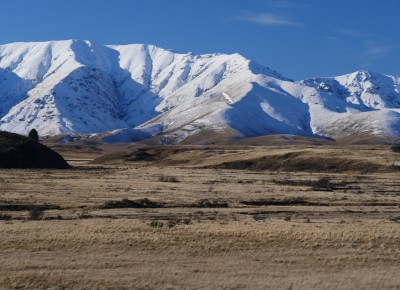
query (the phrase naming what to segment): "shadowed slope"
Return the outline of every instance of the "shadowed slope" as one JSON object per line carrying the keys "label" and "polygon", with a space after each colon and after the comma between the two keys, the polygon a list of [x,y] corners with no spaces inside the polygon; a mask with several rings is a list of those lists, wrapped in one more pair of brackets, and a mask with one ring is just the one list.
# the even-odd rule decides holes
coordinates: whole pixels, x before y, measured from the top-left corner
{"label": "shadowed slope", "polygon": [[0,168],[53,168],[62,169],[69,168],[69,166],[65,160],[57,153],[45,146],[39,143],[31,141],[26,137],[17,134],[1,131],[0,132]]}

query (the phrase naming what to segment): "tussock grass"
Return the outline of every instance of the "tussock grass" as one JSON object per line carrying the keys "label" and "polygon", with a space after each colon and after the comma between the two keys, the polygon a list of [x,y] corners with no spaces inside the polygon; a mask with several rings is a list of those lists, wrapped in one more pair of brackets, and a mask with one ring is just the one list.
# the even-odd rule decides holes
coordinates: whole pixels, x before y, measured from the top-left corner
{"label": "tussock grass", "polygon": [[[2,256],[0,271],[0,289],[47,289],[56,287],[70,289],[158,289],[170,285],[174,288],[191,289],[258,289],[267,286],[273,289],[331,289],[338,285],[344,289],[379,289],[398,284],[399,238],[399,182],[397,173],[383,172],[376,174],[330,174],[325,173],[295,172],[203,169],[205,167],[245,158],[254,159],[270,154],[282,155],[288,148],[254,148],[231,151],[196,151],[197,157],[190,152],[175,152],[170,148],[170,157],[193,162],[182,166],[171,166],[158,163],[119,164],[106,167],[79,165],[77,169],[64,171],[50,170],[0,170],[1,204],[59,204],[63,210],[45,210],[44,219],[26,222],[27,210],[0,211],[4,218],[0,223]],[[384,147],[373,150],[362,148],[358,151],[352,147],[345,150],[319,147],[295,157],[354,158],[383,164],[397,156]],[[309,190],[315,186],[319,188],[339,187],[342,182],[356,180],[364,195],[359,195],[354,187],[332,193],[324,190]],[[180,178],[180,183],[164,184],[157,181],[161,174]],[[150,207],[154,203],[164,205],[159,209]]]}

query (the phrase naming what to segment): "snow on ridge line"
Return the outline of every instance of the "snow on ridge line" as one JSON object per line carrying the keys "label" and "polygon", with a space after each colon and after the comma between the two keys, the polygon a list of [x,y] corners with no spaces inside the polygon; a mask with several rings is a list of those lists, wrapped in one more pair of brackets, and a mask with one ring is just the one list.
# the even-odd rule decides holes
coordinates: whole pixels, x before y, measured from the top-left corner
{"label": "snow on ridge line", "polygon": [[[151,126],[162,120],[166,125],[165,130],[186,130],[180,136],[206,128],[218,127],[233,128],[245,136],[294,132],[305,135],[321,132],[332,132],[330,124],[348,115],[375,110],[400,108],[400,78],[362,71],[334,78],[317,78],[295,82],[266,67],[258,64],[238,54],[207,54],[201,55],[177,53],[152,45],[135,44],[127,45],[98,45],[89,41],[67,40],[61,41],[26,43],[17,43],[0,46],[0,99],[0,128],[24,132],[33,127],[40,129],[42,134],[91,132],[96,133],[124,128],[136,128],[144,124]],[[378,114],[367,114],[366,120],[378,126],[373,132],[386,132],[384,128],[395,128],[398,121],[397,115],[391,114],[386,123],[378,120]],[[119,136],[139,136],[136,131],[129,130]],[[343,127],[352,122],[335,122]]]}
{"label": "snow on ridge line", "polygon": [[[137,57],[140,51],[151,56],[150,61],[154,60],[155,54],[163,54],[172,59],[169,64],[179,59],[186,59],[190,62],[194,62],[197,60],[202,60],[222,58],[234,62],[246,62],[250,70],[257,70],[253,73],[268,73],[275,77],[282,78],[284,77],[271,69],[260,65],[246,58],[238,53],[228,54],[215,53],[209,54],[177,53],[173,51],[164,49],[155,45],[141,44],[113,45],[100,45],[87,40],[70,39],[68,40],[41,42],[17,42],[0,46],[0,59],[9,58],[10,54],[2,55],[5,50],[10,50],[16,53],[15,57],[19,61],[23,60],[21,67],[28,67],[30,70],[30,74],[17,72],[19,76],[25,79],[31,79],[40,80],[46,75],[50,75],[54,70],[63,65],[63,62],[68,62],[73,69],[83,65],[99,67],[98,61],[109,57],[110,51],[106,50],[113,50],[120,54],[120,66],[125,69],[131,72],[135,70],[123,64],[123,59]],[[54,66],[46,72],[42,72],[32,76],[31,68],[37,66],[36,70],[42,70],[43,63],[35,60],[44,60],[38,54],[37,49],[47,50],[47,54],[43,55],[50,59]],[[100,68],[109,71],[113,71],[118,64],[110,64],[106,65],[100,65]],[[0,62],[0,67],[11,67]],[[25,58],[26,53],[29,53],[29,57]],[[132,59],[127,61],[132,64]],[[91,62],[87,60],[92,57]],[[97,64],[93,59],[97,60]]]}
{"label": "snow on ridge line", "polygon": [[[40,130],[42,134],[51,134],[81,132],[101,132],[107,130],[139,125],[171,108],[179,106],[181,102],[194,105],[198,96],[200,101],[216,95],[221,88],[216,88],[223,80],[224,75],[228,70],[226,62],[238,63],[231,72],[232,74],[236,68],[247,64],[247,60],[240,56],[240,62],[237,54],[232,56],[220,54],[199,56],[191,54],[175,54],[152,45],[150,50],[167,53],[171,59],[163,63],[163,59],[157,63],[154,58],[148,59],[148,51],[144,51],[143,56],[133,53],[132,58],[143,62],[135,76],[135,71],[131,71],[129,76],[119,63],[124,55],[117,55],[111,48],[93,44],[88,41],[71,41],[20,43],[1,47],[2,58],[0,65],[18,75],[17,82],[21,82],[26,78],[32,81],[33,88],[17,91],[13,91],[18,84],[5,86],[5,94],[15,100],[10,109],[2,110],[0,104],[0,128],[24,133],[34,127]],[[119,116],[120,121],[108,119],[104,114],[104,121],[98,118],[99,109],[110,107],[106,100],[115,94],[114,103],[119,102],[118,107],[123,108],[124,112],[110,114]],[[136,47],[140,50],[147,50],[150,46],[132,45],[126,48]],[[114,82],[110,87],[114,92],[105,89],[103,83]],[[225,80],[225,88],[230,86],[229,80]],[[97,67],[106,73],[97,72]],[[165,102],[158,109],[159,102]],[[30,73],[21,73],[24,69]],[[163,95],[156,96],[162,90]],[[180,96],[176,95],[179,88]],[[3,51],[10,51],[9,55]]]}

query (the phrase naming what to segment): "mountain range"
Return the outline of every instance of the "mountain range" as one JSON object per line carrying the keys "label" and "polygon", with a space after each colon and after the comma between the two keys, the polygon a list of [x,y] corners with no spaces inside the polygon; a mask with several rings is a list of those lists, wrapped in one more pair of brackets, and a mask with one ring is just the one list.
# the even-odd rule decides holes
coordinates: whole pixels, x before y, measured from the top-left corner
{"label": "mountain range", "polygon": [[232,139],[277,134],[288,134],[315,137],[328,137],[336,139],[357,135],[370,135],[388,137],[400,137],[400,77],[380,74],[367,71],[360,71],[337,77],[319,77],[298,81],[294,81],[239,54],[216,54],[196,55],[191,53],[181,54],[151,45],[99,45],[88,41],[69,40],[31,43],[16,43],[0,45],[0,130],[26,134],[34,127],[41,136],[64,135],[66,142],[70,136],[76,135],[101,138],[105,142],[121,142],[142,140],[157,135],[160,143],[177,143],[194,138],[206,139],[216,135]]}

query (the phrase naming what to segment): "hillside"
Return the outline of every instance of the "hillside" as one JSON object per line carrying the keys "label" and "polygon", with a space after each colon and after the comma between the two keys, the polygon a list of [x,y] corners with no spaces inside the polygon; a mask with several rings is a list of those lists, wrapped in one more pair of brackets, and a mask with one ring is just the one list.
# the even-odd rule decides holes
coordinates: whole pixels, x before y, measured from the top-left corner
{"label": "hillside", "polygon": [[53,168],[62,169],[69,168],[68,163],[57,153],[45,146],[37,142],[33,142],[26,137],[17,134],[1,131],[0,132],[0,168]]}

